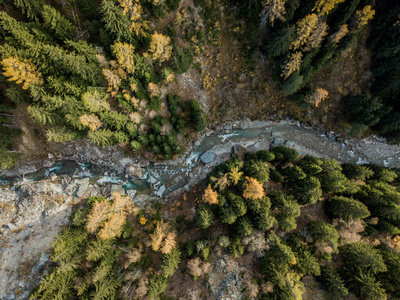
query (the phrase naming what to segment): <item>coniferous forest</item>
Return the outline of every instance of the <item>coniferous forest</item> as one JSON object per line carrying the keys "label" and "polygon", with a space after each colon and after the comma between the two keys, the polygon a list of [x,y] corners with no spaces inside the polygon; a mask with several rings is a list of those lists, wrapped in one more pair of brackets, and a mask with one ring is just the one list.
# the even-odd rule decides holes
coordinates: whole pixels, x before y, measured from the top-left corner
{"label": "coniferous forest", "polygon": [[[0,169],[11,169],[21,162],[44,157],[59,146],[82,142],[101,147],[114,146],[124,150],[127,157],[144,157],[151,162],[177,159],[201,136],[228,122],[244,119],[260,120],[295,119],[305,128],[338,132],[344,138],[363,138],[375,135],[391,144],[400,144],[400,0],[51,0],[0,0]],[[201,181],[172,202],[162,198],[142,208],[124,194],[112,193],[110,197],[89,197],[74,203],[69,221],[52,244],[51,267],[31,294],[32,299],[222,299],[212,293],[215,270],[221,268],[230,274],[240,263],[252,271],[240,272],[240,299],[312,299],[309,290],[316,290],[323,299],[400,299],[400,186],[399,169],[390,169],[372,163],[360,165],[306,155],[281,145],[267,151],[245,152],[218,165]],[[223,267],[216,266],[214,257],[227,257]],[[29,140],[35,140],[37,150],[28,148]],[[188,295],[191,286],[198,286],[201,290]]]}
{"label": "coniferous forest", "polygon": [[[351,293],[362,299],[395,299],[399,297],[400,256],[398,235],[400,231],[400,194],[397,190],[398,176],[391,170],[375,165],[338,164],[336,160],[322,159],[306,155],[302,159],[294,149],[278,146],[269,151],[245,154],[243,160],[235,157],[216,167],[207,177],[205,184],[187,194],[181,203],[171,206],[167,203],[153,203],[150,209],[141,209],[128,198],[115,193],[112,198],[92,197],[74,209],[70,225],[64,228],[53,244],[54,250],[52,255],[53,267],[33,293],[30,299],[159,299],[178,299],[183,296],[176,283],[183,284],[183,280],[203,284],[211,271],[212,258],[218,250],[239,259],[244,255],[251,258],[249,263],[256,271],[254,277],[243,277],[243,294],[246,299],[303,299],[305,285],[301,279],[308,275],[314,276],[321,289],[336,300]],[[322,210],[316,215],[304,216],[309,208]],[[190,207],[196,207],[196,213],[188,213]],[[375,243],[378,236],[385,242]],[[169,211],[167,219],[163,218],[165,211]]]}

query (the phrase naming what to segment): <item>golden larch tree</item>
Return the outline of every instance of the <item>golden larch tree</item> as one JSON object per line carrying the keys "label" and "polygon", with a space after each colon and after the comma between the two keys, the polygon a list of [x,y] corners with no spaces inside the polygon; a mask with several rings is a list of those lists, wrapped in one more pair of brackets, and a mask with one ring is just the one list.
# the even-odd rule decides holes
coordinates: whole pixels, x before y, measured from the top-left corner
{"label": "golden larch tree", "polygon": [[107,93],[108,92],[110,92],[112,98],[113,97],[118,93],[122,80],[116,71],[108,69],[102,69],[102,72],[107,81],[108,85]]}
{"label": "golden larch tree", "polygon": [[161,91],[157,84],[150,82],[148,85],[148,90],[150,93],[151,97],[156,97],[160,95],[161,93]]}
{"label": "golden larch tree", "polygon": [[161,221],[157,223],[157,225],[153,234],[150,234],[151,242],[151,246],[154,252],[155,251],[159,251],[162,245],[163,240],[164,238],[170,230],[170,227],[168,223],[164,223],[164,222],[162,219]]}
{"label": "golden larch tree", "polygon": [[152,60],[157,61],[161,63],[167,60],[171,57],[172,53],[171,39],[167,36],[165,36],[156,32],[153,35],[152,33],[150,47],[148,51]]}
{"label": "golden larch tree", "polygon": [[95,202],[92,209],[87,217],[87,221],[86,228],[89,233],[95,233],[104,220],[106,219],[112,210],[112,206],[110,205],[109,201],[105,200],[100,202]]}
{"label": "golden larch tree", "polygon": [[240,170],[239,166],[238,166],[231,168],[231,169],[227,175],[228,179],[235,185],[239,182],[244,173],[241,171]]}
{"label": "golden larch tree", "polygon": [[317,88],[313,94],[306,98],[306,101],[313,104],[316,107],[318,107],[321,102],[327,98],[328,98],[329,94],[326,90],[321,88]]}
{"label": "golden larch tree", "polygon": [[128,16],[131,21],[132,21],[131,25],[130,30],[135,32],[136,35],[140,36],[144,36],[149,28],[149,22],[143,19],[143,9],[141,5],[138,0],[118,0],[120,4],[120,5],[123,9],[123,14]]}
{"label": "golden larch tree", "polygon": [[204,201],[210,204],[218,204],[218,193],[212,189],[212,188],[210,183],[204,193],[203,198]]}
{"label": "golden larch tree", "polygon": [[365,26],[368,22],[370,20],[374,17],[375,13],[375,9],[374,11],[369,4],[362,9],[356,11],[355,16],[357,27],[360,28],[363,26]]}
{"label": "golden larch tree", "polygon": [[98,232],[99,237],[103,239],[104,240],[108,239],[112,239],[120,236],[122,232],[123,225],[125,224],[126,220],[126,213],[124,212],[117,212],[119,213],[114,213],[104,224],[102,229]]}
{"label": "golden larch tree", "polygon": [[336,5],[345,1],[346,0],[318,0],[315,5],[313,9],[313,11],[317,11],[320,15],[325,15],[329,14],[330,11],[334,9]]}
{"label": "golden larch tree", "polygon": [[299,51],[296,52],[291,54],[287,62],[282,67],[282,72],[281,76],[285,77],[283,78],[285,79],[289,77],[292,73],[300,69],[300,68],[302,61],[302,53]]}
{"label": "golden larch tree", "polygon": [[82,115],[79,119],[81,124],[90,128],[90,130],[94,131],[98,129],[98,128],[102,126],[102,122],[100,120],[97,116],[92,114],[90,115],[84,114],[86,115]]}
{"label": "golden larch tree", "polygon": [[309,37],[308,41],[305,46],[303,50],[306,51],[308,51],[314,48],[315,48],[319,47],[324,38],[328,33],[328,26],[326,22],[323,22],[319,23],[314,31]]}
{"label": "golden larch tree", "polygon": [[135,248],[128,250],[125,255],[124,268],[125,269],[126,269],[133,263],[140,261],[141,257],[141,253],[140,249],[136,248]]}
{"label": "golden larch tree", "polygon": [[285,21],[284,15],[286,14],[285,6],[286,0],[266,0],[262,2],[262,6],[263,8],[261,13],[260,14],[260,28],[265,28],[268,22],[272,24],[274,23],[274,21],[278,19],[278,20]]}
{"label": "golden larch tree", "polygon": [[244,198],[253,199],[260,199],[264,197],[265,193],[262,184],[260,184],[256,179],[249,177],[244,178],[246,179],[243,185],[244,188],[243,195]]}
{"label": "golden larch tree", "polygon": [[224,175],[218,178],[213,177],[209,178],[215,183],[215,188],[219,189],[220,191],[224,190],[227,186],[229,186],[228,174],[224,174]]}
{"label": "golden larch tree", "polygon": [[161,250],[161,251],[163,254],[167,254],[171,252],[176,246],[176,233],[174,232],[170,232],[167,234],[162,247]]}
{"label": "golden larch tree", "polygon": [[331,36],[330,41],[337,44],[344,36],[346,36],[349,31],[348,26],[347,24],[343,24],[338,31]]}
{"label": "golden larch tree", "polygon": [[318,16],[315,14],[310,14],[305,17],[297,23],[296,35],[295,39],[291,45],[291,50],[296,50],[309,41],[309,37],[315,30],[318,24]]}
{"label": "golden larch tree", "polygon": [[42,85],[44,82],[41,73],[37,69],[35,65],[29,60],[20,58],[16,56],[14,57],[9,57],[2,60],[1,63],[3,67],[3,75],[7,77],[9,81],[14,81],[18,84],[22,84],[22,89],[28,89],[30,85]]}
{"label": "golden larch tree", "polygon": [[135,66],[134,57],[134,51],[135,49],[133,45],[126,43],[118,42],[112,46],[112,49],[117,58],[118,64],[129,74],[133,74],[136,68]]}

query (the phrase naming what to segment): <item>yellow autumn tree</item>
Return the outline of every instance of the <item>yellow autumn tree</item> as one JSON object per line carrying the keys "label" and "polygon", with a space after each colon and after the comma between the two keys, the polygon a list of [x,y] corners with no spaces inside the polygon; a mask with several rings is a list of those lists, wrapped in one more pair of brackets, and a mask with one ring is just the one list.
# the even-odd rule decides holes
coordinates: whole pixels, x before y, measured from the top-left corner
{"label": "yellow autumn tree", "polygon": [[166,1],[164,0],[152,0],[153,5],[157,6],[161,5]]}
{"label": "yellow autumn tree", "polygon": [[164,223],[164,222],[162,219],[159,223],[158,221],[155,231],[154,230],[153,234],[150,234],[151,242],[151,246],[154,252],[155,251],[159,251],[162,245],[163,240],[165,236],[166,236],[170,229],[170,227],[168,223]]}
{"label": "yellow autumn tree", "polygon": [[338,31],[331,36],[330,41],[337,44],[344,36],[346,36],[349,31],[348,26],[347,24],[343,24]]}
{"label": "yellow autumn tree", "polygon": [[98,232],[99,237],[103,239],[104,240],[108,239],[112,239],[120,236],[122,232],[122,228],[124,224],[126,221],[126,213],[124,212],[117,212],[119,213],[114,213],[104,224],[102,229]]}
{"label": "yellow autumn tree", "polygon": [[149,28],[149,22],[143,19],[143,9],[141,5],[138,0],[118,0],[120,4],[120,5],[123,9],[123,14],[129,17],[129,18],[132,22],[131,25],[130,30],[135,32],[135,34],[139,36],[143,36],[146,35],[146,30],[150,29]]}
{"label": "yellow autumn tree", "polygon": [[82,115],[79,119],[81,124],[90,128],[90,130],[94,131],[98,129],[98,128],[102,126],[102,122],[100,120],[97,116],[92,114],[90,115],[84,114],[86,115]]}
{"label": "yellow autumn tree", "polygon": [[211,185],[209,184],[207,188],[204,193],[203,198],[204,201],[210,204],[218,204],[218,193],[212,189]]}
{"label": "yellow autumn tree", "polygon": [[163,254],[167,254],[171,252],[176,246],[176,233],[174,232],[170,232],[167,234],[162,247],[161,250],[161,251]]}
{"label": "yellow autumn tree", "polygon": [[309,38],[309,37],[315,30],[318,24],[318,16],[315,14],[310,14],[305,17],[297,23],[296,28],[297,26],[296,33],[296,37],[292,44],[291,45],[291,50],[295,50],[299,48],[303,45],[308,42]]}
{"label": "yellow autumn tree", "polygon": [[98,233],[99,237],[105,240],[121,236],[123,225],[125,224],[128,211],[127,208],[130,200],[126,197],[122,197],[117,193],[113,193],[113,197],[112,201],[105,200],[98,202],[97,200],[87,218],[87,223],[86,227],[89,233],[94,233],[101,227],[102,227]]}
{"label": "yellow autumn tree", "polygon": [[292,73],[300,69],[300,68],[302,61],[302,53],[299,51],[296,52],[291,54],[287,62],[282,67],[282,72],[281,76],[285,77],[283,78],[285,79],[289,77]]}
{"label": "yellow autumn tree", "polygon": [[165,36],[156,32],[151,36],[151,38],[150,47],[148,51],[152,60],[157,61],[161,63],[167,60],[171,57],[172,53],[171,39],[167,36]]}
{"label": "yellow autumn tree", "polygon": [[141,256],[141,252],[140,249],[136,248],[135,248],[128,250],[126,254],[125,254],[124,269],[127,269],[132,263],[136,263],[136,262],[140,261]]}
{"label": "yellow autumn tree", "polygon": [[345,1],[346,0],[318,0],[315,5],[313,9],[313,11],[317,11],[318,13],[322,15],[326,15],[329,14],[330,11],[334,9],[336,5]]}
{"label": "yellow autumn tree", "polygon": [[366,25],[370,19],[371,20],[374,16],[375,14],[375,10],[372,9],[370,5],[368,5],[363,8],[364,9],[358,10],[356,11],[355,16],[358,29],[359,28]]}
{"label": "yellow autumn tree", "polygon": [[226,174],[218,178],[213,177],[209,178],[215,183],[215,188],[216,188],[222,191],[223,190],[228,186],[229,186],[228,174]]}
{"label": "yellow autumn tree", "polygon": [[1,63],[3,67],[3,75],[7,77],[9,81],[14,81],[18,84],[22,84],[22,89],[28,89],[30,85],[42,85],[44,82],[42,76],[42,74],[38,71],[36,67],[30,60],[26,59],[19,58],[17,55],[13,57],[9,57],[2,60]]}
{"label": "yellow autumn tree", "polygon": [[243,186],[244,187],[243,196],[244,198],[253,199],[260,199],[264,197],[265,193],[262,184],[261,184],[255,179],[250,177],[246,177]]}
{"label": "yellow autumn tree", "polygon": [[133,45],[126,43],[118,42],[112,46],[112,49],[117,58],[118,64],[129,74],[133,74],[136,68],[135,66],[134,57],[134,51],[135,49]]}
{"label": "yellow autumn tree", "polygon": [[96,201],[93,206],[92,210],[90,212],[87,217],[87,221],[86,228],[89,233],[95,233],[98,229],[99,227],[102,223],[107,217],[112,210],[112,207],[109,202],[110,201],[104,200],[100,202]]}
{"label": "yellow autumn tree", "polygon": [[272,24],[274,23],[274,21],[278,19],[282,21],[285,21],[284,15],[286,14],[285,6],[286,0],[266,0],[262,2],[262,6],[263,8],[261,13],[260,14],[260,28],[265,28],[268,22]]}
{"label": "yellow autumn tree", "polygon": [[319,47],[324,38],[328,33],[328,26],[326,22],[322,22],[317,24],[317,26],[313,33],[309,36],[308,41],[305,46],[303,50],[306,51]]}
{"label": "yellow autumn tree", "polygon": [[327,90],[321,88],[317,88],[313,94],[306,98],[306,101],[313,104],[316,107],[318,107],[321,102],[326,99],[329,95],[328,91],[325,91]]}
{"label": "yellow autumn tree", "polygon": [[110,92],[111,96],[112,97],[113,97],[117,94],[122,81],[120,77],[116,71],[108,69],[102,69],[102,72],[107,81],[108,85],[107,93],[108,92]]}
{"label": "yellow autumn tree", "polygon": [[237,185],[244,173],[241,171],[240,170],[239,166],[238,166],[231,168],[231,169],[227,175],[228,179],[235,185]]}
{"label": "yellow autumn tree", "polygon": [[157,84],[150,82],[148,85],[148,90],[150,93],[151,97],[156,97],[160,95],[161,93],[161,91]]}

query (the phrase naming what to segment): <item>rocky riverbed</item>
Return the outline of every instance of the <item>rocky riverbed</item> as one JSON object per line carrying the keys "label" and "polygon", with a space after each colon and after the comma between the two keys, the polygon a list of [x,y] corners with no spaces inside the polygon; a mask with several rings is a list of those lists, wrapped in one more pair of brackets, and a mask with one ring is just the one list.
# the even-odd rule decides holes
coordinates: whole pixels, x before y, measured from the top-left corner
{"label": "rocky riverbed", "polygon": [[384,140],[376,137],[344,140],[333,132],[321,132],[303,127],[298,121],[284,120],[277,122],[244,120],[223,125],[213,131],[209,130],[191,144],[187,152],[175,160],[160,162],[152,162],[138,157],[126,157],[122,151],[115,147],[102,148],[94,146],[86,141],[65,144],[63,153],[49,153],[46,161],[22,162],[14,169],[0,171],[3,186],[0,190],[0,299],[27,299],[30,292],[43,275],[47,268],[52,241],[62,227],[67,223],[72,204],[83,198],[94,195],[108,195],[113,192],[125,193],[139,205],[143,206],[150,202],[170,199],[201,180],[218,164],[226,160],[233,154],[239,155],[245,151],[255,151],[267,149],[277,145],[286,145],[295,149],[302,155],[310,154],[316,156],[336,159],[341,162],[353,162],[361,164],[371,162],[390,167],[398,167],[400,160],[400,146],[387,145]]}

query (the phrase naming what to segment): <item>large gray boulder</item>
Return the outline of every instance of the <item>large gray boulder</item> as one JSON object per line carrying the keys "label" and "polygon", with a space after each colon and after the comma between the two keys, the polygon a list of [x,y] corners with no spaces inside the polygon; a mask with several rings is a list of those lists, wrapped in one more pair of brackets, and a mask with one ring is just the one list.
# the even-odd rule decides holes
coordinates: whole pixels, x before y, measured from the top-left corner
{"label": "large gray boulder", "polygon": [[208,164],[214,162],[215,158],[215,153],[212,151],[210,150],[206,152],[201,155],[200,158],[203,163]]}

